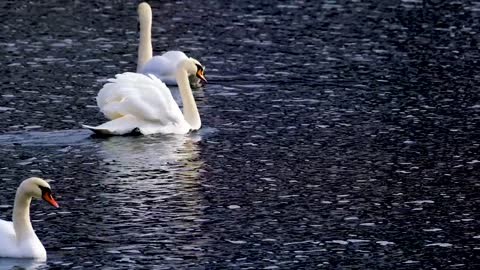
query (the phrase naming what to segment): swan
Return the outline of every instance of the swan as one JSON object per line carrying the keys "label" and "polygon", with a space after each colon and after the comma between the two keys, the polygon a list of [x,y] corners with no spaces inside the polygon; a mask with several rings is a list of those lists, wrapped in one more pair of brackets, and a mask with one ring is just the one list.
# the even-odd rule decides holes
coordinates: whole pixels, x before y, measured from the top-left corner
{"label": "swan", "polygon": [[4,220],[0,220],[0,257],[25,258],[34,258],[42,261],[46,261],[46,251],[44,247],[33,230],[30,218],[30,205],[32,198],[41,198],[55,207],[59,207],[52,194],[50,186],[44,179],[33,177],[23,181],[18,188],[16,193],[13,211],[13,222],[9,222]]}
{"label": "swan", "polygon": [[167,86],[158,78],[151,74],[147,75],[129,72],[119,74],[113,79],[109,79],[97,95],[97,104],[101,111],[110,121],[95,127],[87,125],[82,126],[98,134],[105,135],[125,135],[133,132],[145,135],[157,133],[168,134],[185,134],[192,130],[198,130],[201,126],[201,120],[187,76],[193,75],[206,82],[203,72],[203,66],[194,58],[189,58],[180,62],[176,70],[175,75],[183,105],[183,115]]}
{"label": "swan", "polygon": [[[163,82],[168,85],[177,85],[175,74],[176,68],[181,61],[188,59],[187,55],[180,51],[168,51],[159,56],[153,56],[152,41],[151,42],[152,11],[150,5],[145,2],[138,5],[138,11],[140,35],[138,51],[137,69],[137,73],[147,74],[153,74]],[[197,88],[202,87],[202,81],[195,76],[190,76],[189,81],[192,87]]]}

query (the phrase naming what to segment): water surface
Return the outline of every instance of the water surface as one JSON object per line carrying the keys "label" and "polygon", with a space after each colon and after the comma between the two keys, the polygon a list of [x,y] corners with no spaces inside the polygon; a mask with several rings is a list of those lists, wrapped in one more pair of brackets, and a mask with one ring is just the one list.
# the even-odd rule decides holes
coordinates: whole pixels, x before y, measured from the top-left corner
{"label": "water surface", "polygon": [[[94,97],[105,80],[116,73],[135,70],[137,36],[136,1],[100,1],[89,3],[52,1],[41,3],[2,1],[0,11],[3,24],[0,40],[1,81],[0,112],[0,173],[2,193],[0,218],[9,218],[16,188],[21,180],[36,174],[50,179],[61,208],[57,210],[37,200],[32,205],[33,225],[48,251],[49,261],[33,268],[198,269],[475,269],[479,267],[479,139],[480,85],[478,39],[480,4],[475,2],[411,1],[381,1],[377,4],[360,1],[251,1],[233,2],[187,0],[152,4],[154,12],[153,38],[155,52],[179,48],[207,65],[208,87],[195,93],[206,132],[184,136],[154,136],[119,138],[91,138],[88,132],[79,129],[81,123],[98,124],[105,120],[95,105]],[[18,263],[0,259],[0,265]]]}

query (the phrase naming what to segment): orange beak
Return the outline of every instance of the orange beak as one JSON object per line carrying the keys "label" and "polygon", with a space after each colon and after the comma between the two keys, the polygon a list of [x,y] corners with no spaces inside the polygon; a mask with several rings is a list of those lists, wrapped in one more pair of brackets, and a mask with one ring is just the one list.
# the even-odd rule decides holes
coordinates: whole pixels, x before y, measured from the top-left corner
{"label": "orange beak", "polygon": [[57,208],[59,207],[58,203],[56,202],[54,198],[50,192],[46,192],[42,195],[42,199],[44,200],[53,206]]}
{"label": "orange beak", "polygon": [[196,75],[203,83],[207,83],[207,82],[206,78],[205,78],[202,70],[198,70],[196,74]]}

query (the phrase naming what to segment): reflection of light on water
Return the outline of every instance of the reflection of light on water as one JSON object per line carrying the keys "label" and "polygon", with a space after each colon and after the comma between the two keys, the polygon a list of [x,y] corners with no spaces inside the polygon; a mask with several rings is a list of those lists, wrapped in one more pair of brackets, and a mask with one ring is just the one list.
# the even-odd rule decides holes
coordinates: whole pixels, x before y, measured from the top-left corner
{"label": "reflection of light on water", "polygon": [[[156,250],[171,257],[196,256],[202,256],[196,248],[205,245],[204,241],[191,235],[201,232],[200,226],[203,219],[203,198],[199,190],[198,172],[203,163],[200,159],[197,142],[201,140],[202,134],[190,134],[186,136],[168,136],[162,135],[130,137],[113,137],[101,140],[98,154],[105,162],[106,175],[102,183],[117,192],[105,192],[98,194],[113,205],[113,211],[107,219],[113,219],[106,229],[113,231],[124,239],[136,239],[136,244],[129,242],[117,245],[106,251],[113,254],[121,254],[124,259],[134,259],[133,250],[147,249],[158,244]],[[174,243],[175,248],[161,251],[166,243]],[[146,246],[137,243],[149,243]]]}
{"label": "reflection of light on water", "polygon": [[149,183],[154,185],[170,179],[182,176],[176,183],[180,185],[186,181],[194,180],[197,176],[197,172],[202,163],[198,158],[198,149],[196,143],[200,138],[188,136],[167,136],[162,135],[158,136],[124,137],[114,137],[101,141],[101,150],[99,154],[107,164],[108,176],[103,183],[118,185],[118,184],[127,185],[131,188],[141,190],[149,190]]}
{"label": "reflection of light on water", "polygon": [[[104,181],[105,184],[118,186],[122,190],[127,188],[131,191],[133,190],[142,192],[156,191],[157,197],[152,199],[163,200],[172,196],[176,196],[182,192],[182,187],[196,185],[195,181],[200,167],[202,163],[198,158],[198,151],[196,143],[199,139],[186,136],[161,136],[123,137],[113,137],[101,142],[102,150],[99,155],[104,157],[104,161],[107,162],[108,176]],[[144,198],[139,197],[132,199],[137,201],[142,202]],[[103,194],[108,197],[112,196],[115,197],[119,194]]]}
{"label": "reflection of light on water", "polygon": [[[0,145],[21,145],[35,148],[48,146],[60,158],[73,155],[81,159],[85,155],[95,155],[93,160],[100,166],[94,172],[93,188],[89,192],[101,206],[82,209],[84,217],[89,220],[96,220],[93,231],[82,228],[80,234],[84,233],[93,234],[92,239],[98,240],[104,253],[100,256],[120,258],[123,263],[138,260],[145,253],[152,254],[150,259],[197,257],[201,257],[208,238],[203,237],[201,226],[205,222],[203,197],[198,174],[203,162],[200,157],[198,142],[216,131],[211,128],[203,128],[199,131],[185,136],[168,136],[162,135],[100,138],[90,137],[92,133],[87,130],[77,130],[13,133],[0,135]],[[70,252],[47,250],[49,257],[49,264],[56,265],[66,263],[62,254]],[[0,258],[0,269],[11,269],[16,265],[29,269],[33,269],[23,261],[21,265],[16,261],[7,264]],[[80,241],[78,246],[73,243],[74,247],[84,251],[85,242]],[[10,147],[10,151],[14,151],[17,147]],[[90,157],[86,162],[93,162]],[[31,267],[38,267],[33,262]]]}
{"label": "reflection of light on water", "polygon": [[45,262],[37,261],[33,259],[27,259],[7,258],[0,258],[0,269],[22,269],[29,270],[40,269],[41,267],[46,265]]}

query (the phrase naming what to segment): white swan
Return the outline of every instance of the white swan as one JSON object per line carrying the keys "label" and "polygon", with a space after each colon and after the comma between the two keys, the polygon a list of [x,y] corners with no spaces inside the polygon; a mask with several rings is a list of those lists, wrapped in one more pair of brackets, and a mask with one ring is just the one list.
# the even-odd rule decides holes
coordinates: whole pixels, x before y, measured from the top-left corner
{"label": "white swan", "polygon": [[13,222],[8,222],[4,220],[0,220],[0,257],[27,258],[33,258],[44,261],[46,260],[46,250],[36,235],[32,227],[30,219],[30,204],[32,198],[41,198],[56,207],[59,207],[52,194],[49,184],[42,179],[34,177],[23,181],[17,189],[13,211]]}
{"label": "white swan", "polygon": [[110,121],[95,127],[86,125],[82,125],[98,134],[109,135],[124,135],[134,132],[138,132],[145,135],[157,133],[170,134],[185,134],[192,130],[198,130],[201,126],[200,116],[187,77],[191,75],[197,76],[200,80],[205,81],[202,65],[196,60],[191,57],[179,63],[175,75],[183,105],[183,114],[166,85],[155,76],[128,72],[116,75],[116,79],[110,79],[97,94],[97,104],[101,111]]}
{"label": "white swan", "polygon": [[[177,66],[184,60],[188,59],[187,55],[180,51],[169,51],[159,56],[153,56],[152,42],[151,39],[152,13],[150,5],[144,2],[138,5],[138,12],[140,28],[140,37],[138,51],[137,73],[148,74],[153,74],[163,82],[168,85],[177,85],[175,74]],[[190,76],[189,81],[192,87],[197,88],[202,87],[202,81],[194,76]]]}

